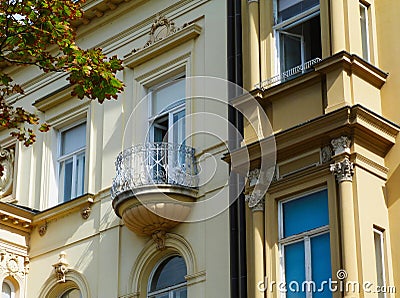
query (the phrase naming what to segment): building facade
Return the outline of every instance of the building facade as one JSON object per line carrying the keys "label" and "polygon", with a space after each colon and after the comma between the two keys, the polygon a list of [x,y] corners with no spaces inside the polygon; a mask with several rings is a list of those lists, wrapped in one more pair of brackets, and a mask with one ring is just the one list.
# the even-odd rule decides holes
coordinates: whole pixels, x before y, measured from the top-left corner
{"label": "building facade", "polygon": [[[247,285],[247,297],[396,297],[395,291],[399,284],[398,222],[399,178],[399,107],[397,101],[399,65],[396,61],[399,44],[389,36],[400,22],[394,16],[400,8],[396,1],[262,0],[242,2],[244,85],[257,100],[269,118],[271,129],[267,126],[256,129],[245,121],[243,147],[227,157],[227,162],[245,152],[249,152],[252,167],[246,183],[246,198],[248,205],[245,214],[246,245],[240,249],[247,255]],[[259,167],[263,159],[268,158],[268,152],[263,153],[261,147],[273,137],[276,143],[276,167],[273,173]],[[233,101],[236,106],[245,106],[252,98],[240,97]],[[269,185],[268,190],[259,192],[261,185]]]}
{"label": "building facade", "polygon": [[[206,114],[218,115],[222,120],[227,118],[227,101],[211,102],[184,99],[199,96],[213,96],[213,89],[203,94],[208,82],[197,83],[188,78],[206,76],[226,79],[227,18],[225,1],[191,0],[163,1],[120,0],[94,1],[83,4],[84,18],[77,23],[77,43],[83,48],[101,47],[108,56],[116,55],[124,61],[124,70],[117,74],[126,87],[118,99],[101,104],[73,97],[63,74],[42,74],[33,68],[11,68],[7,70],[25,89],[24,96],[10,98],[10,102],[36,113],[52,127],[49,133],[39,134],[35,144],[28,149],[11,139],[7,130],[1,131],[2,155],[7,157],[4,162],[5,174],[2,179],[0,246],[0,281],[2,285],[2,297],[108,297],[229,297],[229,232],[228,211],[211,212],[208,220],[202,220],[210,206],[204,204],[192,211],[194,203],[213,200],[227,201],[228,195],[227,185],[228,165],[220,159],[226,150],[227,124],[207,121]],[[212,137],[197,132],[210,132],[218,130]]]}

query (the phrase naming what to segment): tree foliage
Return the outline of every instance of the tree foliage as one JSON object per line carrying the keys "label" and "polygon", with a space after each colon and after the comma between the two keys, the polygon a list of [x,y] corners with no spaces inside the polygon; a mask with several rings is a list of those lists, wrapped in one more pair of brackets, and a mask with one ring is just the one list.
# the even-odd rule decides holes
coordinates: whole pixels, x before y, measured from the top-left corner
{"label": "tree foliage", "polygon": [[123,90],[123,83],[116,76],[116,72],[122,69],[122,62],[115,56],[108,58],[103,54],[101,49],[96,48],[83,50],[75,44],[76,34],[72,23],[82,17],[81,5],[85,1],[55,0],[0,0],[0,126],[11,130],[11,134],[28,146],[35,142],[34,126],[38,127],[39,131],[47,131],[50,127],[45,123],[40,123],[38,116],[27,111],[20,107],[11,106],[7,101],[10,96],[18,94],[23,94],[23,90],[6,71],[7,67],[15,65],[22,66],[33,65],[45,72],[66,72],[70,75],[66,78],[73,87],[72,95],[81,99],[85,97],[102,103],[106,99],[116,99],[118,94]]}

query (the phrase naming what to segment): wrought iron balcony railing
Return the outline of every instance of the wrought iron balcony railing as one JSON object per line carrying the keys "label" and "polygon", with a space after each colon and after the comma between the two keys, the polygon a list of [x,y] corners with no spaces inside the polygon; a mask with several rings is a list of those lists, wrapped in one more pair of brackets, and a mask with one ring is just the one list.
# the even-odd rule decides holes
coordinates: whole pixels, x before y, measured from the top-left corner
{"label": "wrought iron balcony railing", "polygon": [[285,82],[287,80],[292,78],[297,75],[301,73],[303,73],[310,69],[314,65],[321,61],[323,61],[319,58],[315,58],[313,59],[308,61],[303,64],[294,67],[288,70],[270,78],[259,83],[254,86],[259,89],[264,90],[275,85]]}
{"label": "wrought iron balcony railing", "polygon": [[161,184],[179,186],[187,188],[196,188],[198,184],[197,169],[195,161],[195,150],[189,146],[160,142],[142,144],[136,145],[121,152],[118,156],[115,163],[116,167],[116,176],[113,181],[111,192],[112,200],[121,193],[144,186],[159,185]]}

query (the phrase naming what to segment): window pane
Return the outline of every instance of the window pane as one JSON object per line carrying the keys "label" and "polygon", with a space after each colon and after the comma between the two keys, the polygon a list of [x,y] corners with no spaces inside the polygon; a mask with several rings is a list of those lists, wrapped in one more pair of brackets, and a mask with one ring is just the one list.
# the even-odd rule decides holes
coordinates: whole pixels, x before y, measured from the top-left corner
{"label": "window pane", "polygon": [[369,61],[369,49],[368,30],[368,8],[364,5],[360,3],[359,5],[360,9],[360,22],[361,30],[362,48],[363,58],[368,61]]}
{"label": "window pane", "polygon": [[151,291],[154,291],[166,288],[172,286],[177,285],[186,281],[185,276],[187,273],[186,269],[186,265],[182,257],[176,256],[166,260],[159,266],[154,275],[151,285]]}
{"label": "window pane", "polygon": [[86,143],[86,123],[83,123],[79,125],[65,131],[61,133],[61,155],[63,155],[71,153],[84,147],[85,147]]}
{"label": "window pane", "polygon": [[152,116],[156,115],[163,111],[167,108],[171,108],[173,103],[186,98],[185,89],[185,80],[180,79],[175,81],[167,83],[167,84],[157,89],[152,92]]}
{"label": "window pane", "polygon": [[[381,287],[385,285],[385,279],[384,264],[383,243],[383,234],[379,232],[375,231],[374,232],[374,241],[375,251],[376,267],[377,281],[377,285]],[[378,296],[379,298],[384,297],[385,297],[384,293],[379,293]]]}
{"label": "window pane", "polygon": [[175,144],[184,145],[185,135],[185,110],[180,111],[173,114],[173,143]]}
{"label": "window pane", "polygon": [[311,238],[311,254],[312,280],[315,282],[317,291],[313,294],[313,298],[332,297],[332,293],[329,289],[329,284],[323,284],[323,291],[318,291],[318,288],[322,290],[321,285],[323,281],[329,282],[329,278],[331,278],[331,268],[330,245],[330,233],[325,233],[325,234],[314,237]]}
{"label": "window pane", "polygon": [[71,199],[72,197],[72,185],[73,165],[73,158],[71,158],[62,162],[61,161],[60,174],[60,185],[61,195],[63,199],[63,201],[67,201]]}
{"label": "window pane", "polygon": [[303,38],[283,33],[283,31],[280,36],[281,40],[281,47],[280,45],[281,50],[282,72],[290,69],[294,67],[302,64],[302,49],[301,51],[302,43],[302,39]]}
{"label": "window pane", "polygon": [[173,292],[173,298],[187,298],[187,291],[186,286],[185,288],[179,289]]}
{"label": "window pane", "polygon": [[281,22],[297,15],[308,10],[309,9],[319,5],[319,0],[279,0],[278,5],[278,22]]}
{"label": "window pane", "polygon": [[308,231],[329,224],[328,201],[327,196],[327,190],[323,190],[282,204],[283,210],[283,236],[286,237]]}
{"label": "window pane", "polygon": [[85,154],[83,153],[77,156],[77,175],[75,183],[76,191],[75,197],[77,197],[83,194],[84,192],[84,182],[85,162]]}
{"label": "window pane", "polygon": [[295,284],[299,285],[301,290],[301,286],[305,278],[305,253],[304,242],[302,241],[292,244],[286,245],[284,246],[285,268],[285,280],[287,287],[288,291],[286,297],[289,298],[294,297],[298,298],[303,297],[307,297],[305,292],[292,291],[290,286],[292,281],[292,288],[295,289]]}
{"label": "window pane", "polygon": [[3,282],[2,287],[2,298],[11,298],[11,295],[12,291],[10,286],[5,282]]}

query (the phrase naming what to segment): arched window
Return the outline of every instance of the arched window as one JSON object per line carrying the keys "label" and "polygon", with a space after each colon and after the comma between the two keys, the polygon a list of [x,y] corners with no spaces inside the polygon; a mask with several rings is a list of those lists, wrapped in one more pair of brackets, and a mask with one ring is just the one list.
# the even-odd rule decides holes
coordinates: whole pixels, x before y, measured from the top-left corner
{"label": "arched window", "polygon": [[4,280],[2,284],[2,294],[1,298],[14,298],[15,296],[15,292],[14,287],[9,281],[5,280]]}
{"label": "arched window", "polygon": [[80,290],[75,288],[76,289],[71,289],[67,291],[60,296],[60,298],[82,298],[82,296]]}
{"label": "arched window", "polygon": [[187,293],[185,275],[187,274],[187,270],[186,265],[184,259],[180,256],[173,256],[166,259],[159,264],[156,268],[152,275],[149,283],[148,292],[148,298],[187,298]]}

